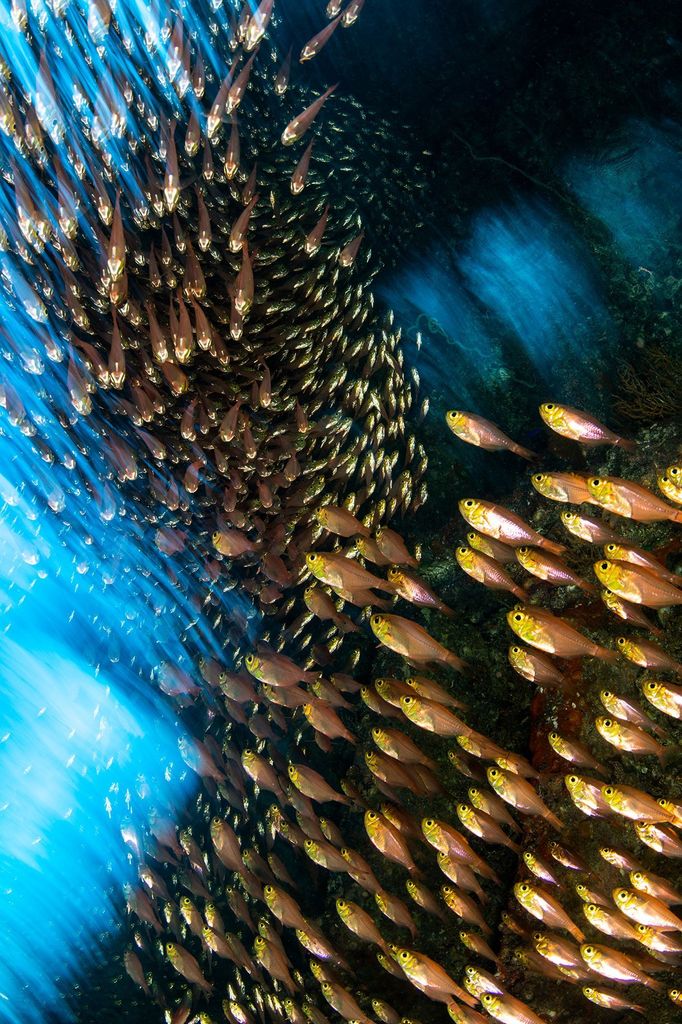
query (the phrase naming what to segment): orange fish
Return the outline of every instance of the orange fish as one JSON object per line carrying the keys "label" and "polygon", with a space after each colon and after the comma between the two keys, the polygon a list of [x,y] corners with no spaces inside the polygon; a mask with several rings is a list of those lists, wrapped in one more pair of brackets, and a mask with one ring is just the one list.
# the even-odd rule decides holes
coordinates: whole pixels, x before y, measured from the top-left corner
{"label": "orange fish", "polygon": [[588,489],[594,501],[607,510],[624,517],[631,518],[639,522],[652,522],[666,520],[682,523],[682,509],[676,509],[664,502],[643,486],[627,480],[614,477],[590,477],[588,481]]}
{"label": "orange fish", "polygon": [[559,555],[565,550],[564,546],[549,540],[540,534],[514,513],[503,507],[479,499],[467,498],[459,501],[458,506],[461,514],[467,523],[478,532],[514,547],[524,545],[541,547]]}
{"label": "orange fish", "polygon": [[555,403],[543,403],[539,408],[541,417],[548,427],[562,436],[581,443],[587,446],[596,446],[606,444],[624,448],[629,451],[636,451],[636,443],[619,436],[587,413],[572,407]]}
{"label": "orange fish", "polygon": [[343,537],[351,537],[358,534],[368,537],[370,532],[353,514],[343,507],[330,505],[326,505],[318,509],[315,514],[318,523],[330,532]]}
{"label": "orange fish", "polygon": [[595,644],[561,619],[535,606],[527,606],[507,612],[507,621],[513,631],[525,642],[546,652],[567,658],[585,656],[589,655],[611,661],[617,660],[617,653]]}
{"label": "orange fish", "polygon": [[337,84],[328,89],[317,99],[306,108],[289,123],[282,134],[281,140],[283,144],[287,146],[293,144],[301,138],[309,128],[321,110],[326,101],[330,97],[337,87]]}
{"label": "orange fish", "polygon": [[418,664],[441,663],[461,672],[465,669],[466,663],[431,637],[424,628],[411,620],[395,615],[383,615],[375,614],[370,617],[370,626],[375,636],[385,646],[406,658],[410,662]]}
{"label": "orange fish", "polygon": [[586,582],[557,557],[539,550],[522,546],[516,549],[516,556],[518,561],[528,573],[555,586],[570,585],[577,586],[587,593],[596,594],[596,589],[593,584]]}
{"label": "orange fish", "polygon": [[463,441],[488,451],[508,450],[530,461],[536,458],[535,453],[519,445],[500,430],[494,423],[476,415],[456,410],[446,412],[446,422],[451,431]]}
{"label": "orange fish", "polygon": [[648,568],[620,561],[601,560],[593,564],[595,573],[602,584],[619,597],[631,602],[653,608],[657,608],[682,604],[682,591]]}
{"label": "orange fish", "polygon": [[419,607],[430,607],[435,608],[450,618],[454,617],[454,613],[434,592],[420,577],[398,566],[392,566],[387,573],[389,582],[395,587],[395,592],[409,602]]}
{"label": "orange fish", "polygon": [[454,553],[458,564],[469,576],[490,589],[509,591],[521,601],[525,601],[527,597],[526,593],[495,560],[482,552],[463,546],[459,546]]}

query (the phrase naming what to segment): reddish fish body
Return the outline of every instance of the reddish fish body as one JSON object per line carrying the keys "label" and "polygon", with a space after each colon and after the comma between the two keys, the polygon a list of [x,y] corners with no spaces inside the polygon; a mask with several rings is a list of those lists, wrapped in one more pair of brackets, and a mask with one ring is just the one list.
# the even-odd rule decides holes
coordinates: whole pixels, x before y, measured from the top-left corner
{"label": "reddish fish body", "polygon": [[560,554],[565,550],[564,546],[551,541],[540,534],[514,513],[504,507],[480,500],[468,498],[460,501],[458,505],[460,512],[467,523],[475,530],[514,547],[525,545],[544,548],[556,554]]}
{"label": "reddish fish body", "polygon": [[284,145],[292,145],[301,138],[309,128],[321,110],[324,104],[338,86],[334,85],[327,90],[316,100],[290,122],[283,132],[281,140]]}
{"label": "reddish fish body", "polygon": [[303,48],[299,58],[300,62],[304,62],[315,57],[327,43],[338,26],[341,20],[341,15],[338,15],[323,29],[308,41]]}
{"label": "reddish fish body", "polygon": [[453,410],[446,413],[446,422],[451,431],[459,438],[465,442],[489,451],[507,450],[531,461],[536,457],[534,453],[518,444],[500,430],[494,423],[474,414]]}
{"label": "reddish fish body", "polygon": [[381,643],[415,663],[441,662],[448,665],[458,671],[462,671],[466,667],[466,663],[431,637],[425,629],[413,621],[394,615],[373,615],[370,620],[372,630]]}

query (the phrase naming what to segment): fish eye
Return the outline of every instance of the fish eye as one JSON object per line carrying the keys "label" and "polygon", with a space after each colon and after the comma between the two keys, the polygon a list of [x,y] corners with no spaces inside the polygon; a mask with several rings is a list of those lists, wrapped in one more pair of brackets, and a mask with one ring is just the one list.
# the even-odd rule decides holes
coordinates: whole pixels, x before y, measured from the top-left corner
{"label": "fish eye", "polygon": [[658,684],[654,681],[650,681],[646,683],[646,687],[650,692],[654,692],[656,689]]}
{"label": "fish eye", "polygon": [[404,695],[402,698],[402,703],[406,706],[411,706],[415,699],[415,698],[410,695]]}
{"label": "fish eye", "polygon": [[372,624],[376,625],[380,624],[381,620],[381,616],[377,615],[372,615],[371,620]]}
{"label": "fish eye", "polygon": [[613,543],[611,543],[606,546],[606,550],[610,552],[612,552],[616,551],[616,545]]}
{"label": "fish eye", "polygon": [[270,885],[266,885],[264,888],[264,893],[268,894],[268,895],[273,893],[274,891],[273,887]]}
{"label": "fish eye", "polygon": [[373,811],[369,811],[367,815],[367,817],[369,821],[373,821],[378,819],[378,817],[377,813]]}
{"label": "fish eye", "polygon": [[555,741],[559,739],[560,738],[558,733],[556,732],[550,732],[549,737],[550,741]]}
{"label": "fish eye", "polygon": [[544,474],[539,473],[535,473],[532,478],[534,482],[541,482],[544,478]]}
{"label": "fish eye", "polygon": [[462,555],[466,554],[467,553],[467,549],[465,546],[461,546],[457,548],[457,554]]}
{"label": "fish eye", "polygon": [[518,622],[522,621],[523,617],[521,613],[517,612],[518,613],[515,613],[513,617],[514,621]]}
{"label": "fish eye", "polygon": [[594,487],[595,487],[599,486],[600,482],[600,478],[593,478],[589,483]]}
{"label": "fish eye", "polygon": [[624,646],[627,642],[625,637],[618,637],[616,643],[617,641],[618,646]]}
{"label": "fish eye", "polygon": [[512,646],[511,650],[513,654],[519,654],[521,650],[520,647],[516,646]]}
{"label": "fish eye", "polygon": [[605,718],[604,720],[603,718],[603,723],[604,727],[609,728],[613,725],[612,720]]}
{"label": "fish eye", "polygon": [[524,554],[525,554],[530,550],[529,549],[526,545],[522,546],[518,549],[519,553]]}
{"label": "fish eye", "polygon": [[591,946],[586,946],[584,950],[587,955],[592,955],[594,952],[594,948]]}
{"label": "fish eye", "polygon": [[614,788],[610,786],[606,786],[603,791],[606,796],[612,796],[614,793]]}
{"label": "fish eye", "polygon": [[434,819],[425,819],[424,823],[426,827],[433,827],[435,823]]}
{"label": "fish eye", "polygon": [[602,563],[601,561],[599,568],[603,571],[604,571],[608,570],[609,566],[609,562],[607,561],[603,561]]}
{"label": "fish eye", "polygon": [[488,773],[490,778],[497,778],[499,774],[499,770],[496,768],[490,768]]}
{"label": "fish eye", "polygon": [[402,960],[405,961],[408,959],[409,955],[410,954],[406,951],[401,951],[399,955]]}
{"label": "fish eye", "polygon": [[529,891],[529,886],[525,883],[520,886],[520,892],[525,893]]}
{"label": "fish eye", "polygon": [[554,403],[546,403],[545,406],[546,411],[553,411],[555,407]]}
{"label": "fish eye", "polygon": [[469,508],[473,507],[474,503],[473,499],[468,499],[464,502],[465,506],[465,507]]}
{"label": "fish eye", "polygon": [[578,777],[574,775],[571,775],[568,780],[570,784],[575,785],[578,781]]}
{"label": "fish eye", "polygon": [[608,700],[612,698],[613,694],[609,691],[605,689],[602,693],[603,698]]}

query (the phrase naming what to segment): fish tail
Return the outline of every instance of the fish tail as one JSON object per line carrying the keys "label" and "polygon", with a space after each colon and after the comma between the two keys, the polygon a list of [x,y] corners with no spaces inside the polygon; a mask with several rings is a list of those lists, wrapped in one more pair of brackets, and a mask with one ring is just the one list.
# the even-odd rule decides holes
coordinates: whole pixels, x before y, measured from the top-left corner
{"label": "fish tail", "polygon": [[675,744],[666,748],[665,748],[657,755],[662,769],[665,769],[669,762],[682,753],[682,744]]}
{"label": "fish tail", "polygon": [[570,928],[570,932],[577,941],[581,943],[585,942],[585,935],[583,931],[579,928],[572,922],[571,923],[572,927]]}
{"label": "fish tail", "polygon": [[559,831],[562,831],[564,828],[564,823],[555,815],[551,812],[545,815],[546,818],[553,827]]}
{"label": "fish tail", "polygon": [[619,656],[618,653],[607,648],[595,645],[595,649],[592,653],[597,657],[610,662],[614,662],[618,660]]}
{"label": "fish tail", "polygon": [[512,452],[529,461],[536,461],[540,458],[538,454],[522,446],[516,444],[511,447]]}
{"label": "fish tail", "polygon": [[525,603],[528,599],[528,595],[527,591],[520,586],[514,586],[511,591],[515,597],[519,600]]}
{"label": "fish tail", "polygon": [[559,555],[566,551],[565,545],[562,545],[543,537],[541,541],[537,542],[540,546],[553,553]]}
{"label": "fish tail", "polygon": [[639,447],[638,442],[628,439],[622,437],[618,437],[618,438],[614,443],[614,447],[619,447],[629,452],[636,452]]}
{"label": "fish tail", "polygon": [[668,517],[672,522],[682,523],[682,510],[674,510]]}
{"label": "fish tail", "polygon": [[446,605],[441,603],[437,605],[438,610],[447,617],[451,619],[455,617],[455,613],[453,609]]}
{"label": "fish tail", "polygon": [[586,581],[581,581],[578,585],[584,592],[593,596],[597,596],[599,592],[598,588],[594,585]]}

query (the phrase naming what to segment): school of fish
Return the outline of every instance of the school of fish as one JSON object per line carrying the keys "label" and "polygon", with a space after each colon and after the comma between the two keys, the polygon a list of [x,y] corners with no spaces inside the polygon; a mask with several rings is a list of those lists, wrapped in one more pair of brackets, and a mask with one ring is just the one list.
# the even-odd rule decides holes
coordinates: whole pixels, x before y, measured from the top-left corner
{"label": "school of fish", "polygon": [[[183,6],[126,8],[91,0],[84,13],[63,0],[44,5],[12,0],[9,23],[35,76],[29,89],[5,57],[0,68],[0,129],[10,156],[1,171],[12,198],[0,224],[3,290],[35,324],[36,353],[27,357],[2,327],[6,356],[39,380],[44,359],[63,366],[63,389],[47,398],[67,429],[81,417],[97,424],[105,471],[82,485],[106,521],[126,505],[144,525],[173,586],[191,563],[196,615],[212,610],[222,657],[198,653],[193,674],[167,661],[153,680],[186,726],[178,755],[201,789],[186,825],[146,808],[145,822],[121,828],[137,881],[124,887],[130,934],[124,970],[169,1024],[379,1022],[412,1024],[403,1007],[422,1007],[426,1020],[547,1022],[512,992],[519,969],[577,988],[594,1005],[648,1015],[651,990],[682,1004],[673,976],[682,961],[682,895],[669,867],[682,857],[682,797],[663,771],[677,753],[682,664],[666,651],[671,608],[682,603],[682,580],[661,555],[637,544],[636,523],[682,522],[682,466],[669,466],[657,481],[661,496],[628,478],[530,471],[532,493],[561,504],[562,541],[550,538],[509,509],[467,494],[459,499],[463,536],[450,561],[480,585],[500,592],[500,615],[510,626],[509,664],[559,703],[576,699],[576,659],[598,658],[613,672],[613,688],[595,693],[582,738],[558,728],[548,732],[541,766],[498,744],[467,718],[468,661],[431,634],[468,613],[445,603],[420,570],[421,558],[389,524],[425,503],[427,456],[410,423],[427,412],[416,371],[407,370],[393,316],[378,317],[369,285],[376,270],[354,193],[338,167],[357,152],[345,133],[357,112],[334,84],[316,96],[292,81],[295,63],[274,41],[282,26],[273,0],[236,8],[214,1],[204,13],[210,48]],[[547,402],[539,412],[548,429],[586,449],[609,444],[629,454],[635,446],[580,410]],[[541,603],[549,585],[619,618],[629,632],[608,647]],[[454,436],[487,452],[507,451],[533,462],[536,456],[481,416],[454,410],[445,419]],[[362,14],[363,0],[328,0],[318,32],[295,54],[304,65]],[[33,439],[47,467],[62,464],[13,386],[0,378],[4,425]],[[518,867],[511,905],[498,923],[486,910],[490,895],[504,884],[486,854],[503,846]],[[436,927],[472,957],[460,978],[423,949]],[[591,863],[571,834],[582,816],[608,822],[599,863]],[[54,26],[83,61],[83,79],[63,94]],[[641,666],[640,699],[618,688],[618,664]],[[648,758],[655,792],[632,785],[628,765]],[[586,579],[570,562],[579,545],[590,545],[593,575]],[[552,809],[558,779],[576,811],[569,821]],[[375,645],[396,674],[379,676],[366,668]],[[61,489],[48,490],[47,504],[56,516],[65,508]]]}

